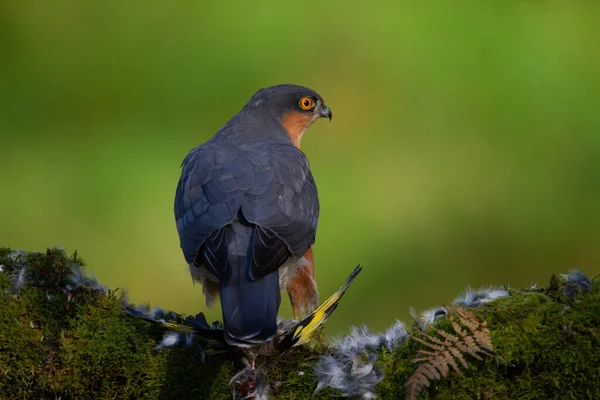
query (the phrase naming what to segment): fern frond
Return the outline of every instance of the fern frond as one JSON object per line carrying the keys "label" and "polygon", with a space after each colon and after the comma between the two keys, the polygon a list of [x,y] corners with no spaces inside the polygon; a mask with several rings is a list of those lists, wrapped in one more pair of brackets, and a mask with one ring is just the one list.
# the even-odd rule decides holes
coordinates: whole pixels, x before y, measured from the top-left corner
{"label": "fern frond", "polygon": [[408,400],[416,399],[424,387],[428,387],[431,381],[447,377],[451,369],[456,373],[461,373],[460,365],[465,369],[469,367],[465,357],[466,353],[477,360],[483,360],[483,356],[492,356],[493,347],[489,330],[486,321],[482,320],[466,309],[450,307],[449,319],[453,332],[449,332],[438,328],[433,329],[437,336],[423,332],[422,338],[414,337],[415,340],[431,350],[421,349],[419,352],[421,356],[412,360],[411,363],[421,363],[405,384]]}
{"label": "fern frond", "polygon": [[475,342],[482,348],[487,351],[484,351],[478,348],[478,352],[492,357],[493,348],[490,331],[487,327],[487,321],[483,320],[483,321],[478,320],[477,317],[466,309],[458,308],[454,310],[461,323],[469,329]]}
{"label": "fern frond", "polygon": [[[456,360],[458,360],[465,369],[468,368],[468,364],[461,352],[457,348],[453,347],[452,347],[447,350],[453,355]],[[458,366],[455,361],[451,358],[448,359],[452,360],[453,364],[451,364],[456,372],[460,374],[460,368],[459,370]]]}
{"label": "fern frond", "polygon": [[475,315],[465,309],[457,308],[453,310],[455,315],[458,319],[462,325],[463,325],[467,328],[472,332],[477,332],[481,326],[485,327],[485,322],[478,321],[475,316]]}
{"label": "fern frond", "polygon": [[443,350],[445,343],[439,339],[433,336],[423,333],[423,336],[428,340],[419,339],[421,338],[415,337],[413,338],[428,347],[435,350]]}
{"label": "fern frond", "polygon": [[447,332],[440,329],[436,329],[436,332],[445,338],[446,340],[443,345],[447,345],[450,341],[450,343],[454,343],[459,342],[461,337],[465,335],[460,335],[460,332],[457,332],[458,336]]}

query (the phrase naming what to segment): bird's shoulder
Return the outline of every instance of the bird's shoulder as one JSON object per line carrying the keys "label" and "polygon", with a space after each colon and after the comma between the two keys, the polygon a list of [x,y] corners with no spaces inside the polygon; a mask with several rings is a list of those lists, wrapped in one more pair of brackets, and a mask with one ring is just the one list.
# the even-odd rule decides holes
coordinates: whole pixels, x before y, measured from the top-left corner
{"label": "bird's shoulder", "polygon": [[178,185],[175,202],[175,212],[179,233],[185,232],[182,243],[187,259],[194,259],[199,245],[213,232],[217,231],[234,219],[240,209],[248,221],[272,232],[283,241],[292,254],[301,256],[314,241],[319,212],[319,204],[317,191],[306,156],[292,145],[273,141],[256,142],[237,145],[223,141],[211,140],[189,151],[183,163],[182,175]]}
{"label": "bird's shoulder", "polygon": [[274,170],[296,173],[303,175],[310,171],[310,165],[306,156],[302,151],[291,144],[273,140],[256,141],[242,144],[232,143],[226,140],[216,140],[212,139],[190,150],[182,163],[183,175],[192,172],[211,171],[252,168],[255,172]]}

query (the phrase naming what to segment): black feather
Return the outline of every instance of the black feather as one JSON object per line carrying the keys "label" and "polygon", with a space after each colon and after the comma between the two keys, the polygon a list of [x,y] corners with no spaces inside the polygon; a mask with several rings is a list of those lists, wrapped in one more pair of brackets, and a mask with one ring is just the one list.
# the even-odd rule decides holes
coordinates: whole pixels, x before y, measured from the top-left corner
{"label": "black feather", "polygon": [[291,255],[285,243],[272,232],[262,227],[257,227],[254,234],[253,249],[253,264],[249,271],[251,279],[258,279],[280,268]]}

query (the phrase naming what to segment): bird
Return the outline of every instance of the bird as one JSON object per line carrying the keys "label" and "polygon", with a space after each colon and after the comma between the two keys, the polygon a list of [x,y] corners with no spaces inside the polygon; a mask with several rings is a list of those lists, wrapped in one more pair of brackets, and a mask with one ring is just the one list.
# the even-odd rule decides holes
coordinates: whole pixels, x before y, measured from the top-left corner
{"label": "bird", "polygon": [[319,215],[319,202],[317,189],[307,157],[300,148],[301,139],[309,127],[320,118],[332,118],[332,111],[317,92],[304,86],[284,84],[260,89],[208,140],[189,151],[181,165],[181,174],[176,190],[174,209],[180,245],[194,283],[200,283],[208,307],[220,297],[225,341],[231,346],[250,347],[270,341],[277,334],[277,320],[282,291],[287,291],[295,319],[311,313],[319,304],[313,252]]}

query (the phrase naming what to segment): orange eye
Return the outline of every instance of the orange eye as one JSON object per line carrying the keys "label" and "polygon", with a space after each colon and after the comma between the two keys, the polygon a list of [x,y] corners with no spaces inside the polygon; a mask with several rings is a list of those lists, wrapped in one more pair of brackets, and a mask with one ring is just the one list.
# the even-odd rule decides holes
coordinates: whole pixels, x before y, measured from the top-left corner
{"label": "orange eye", "polygon": [[309,110],[313,108],[315,104],[314,103],[313,99],[309,97],[304,97],[300,99],[299,104],[300,108],[304,110]]}

